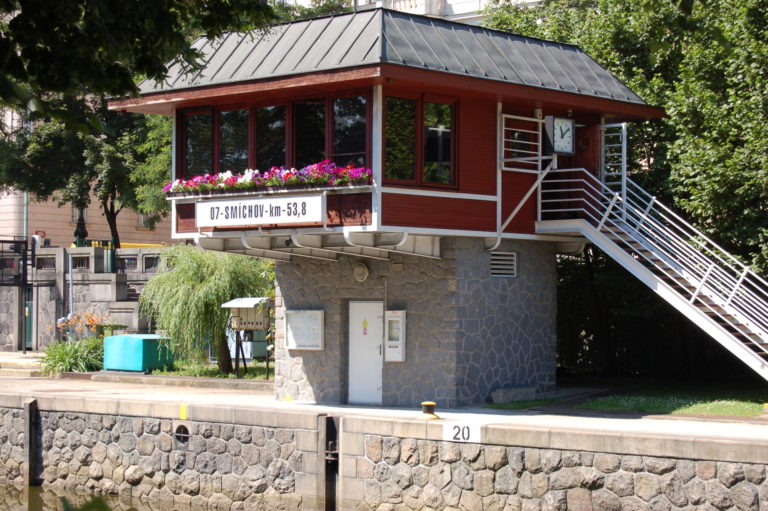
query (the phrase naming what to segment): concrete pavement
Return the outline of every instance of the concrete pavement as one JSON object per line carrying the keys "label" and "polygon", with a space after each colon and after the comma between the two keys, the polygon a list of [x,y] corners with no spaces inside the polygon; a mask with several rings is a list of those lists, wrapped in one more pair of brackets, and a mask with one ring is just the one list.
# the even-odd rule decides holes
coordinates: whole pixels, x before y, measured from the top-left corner
{"label": "concrete pavement", "polygon": [[[333,406],[293,402],[277,402],[272,393],[232,389],[179,387],[62,379],[0,377],[0,404],[22,403],[27,398],[45,399],[55,404],[93,409],[97,403],[106,403],[116,410],[133,408],[147,410],[152,404],[170,411],[181,405],[204,407],[248,409],[271,412],[311,411],[336,416],[355,416],[410,421],[418,418],[420,410],[342,405]],[[438,404],[437,414],[445,420],[436,422],[461,422],[481,427],[494,425],[503,426],[508,429],[551,435],[565,433],[619,437],[665,438],[671,441],[695,439],[700,442],[728,442],[759,445],[761,449],[768,449],[768,417],[730,421],[687,418],[620,416],[606,416],[602,417],[558,414],[533,411],[501,411],[478,408],[472,409],[442,410]]]}

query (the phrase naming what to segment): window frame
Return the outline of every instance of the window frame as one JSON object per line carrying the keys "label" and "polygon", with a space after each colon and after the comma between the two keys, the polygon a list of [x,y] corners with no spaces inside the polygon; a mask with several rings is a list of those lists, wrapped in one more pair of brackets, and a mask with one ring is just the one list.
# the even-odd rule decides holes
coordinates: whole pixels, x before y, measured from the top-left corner
{"label": "window frame", "polygon": [[192,108],[184,109],[177,111],[177,128],[176,132],[177,144],[177,159],[176,178],[182,177],[185,179],[190,179],[186,175],[187,158],[186,149],[187,140],[186,133],[186,121],[187,117],[197,114],[211,114],[212,118],[212,167],[211,171],[215,173],[215,169],[218,165],[216,158],[217,145],[216,141],[217,137],[217,114],[215,108],[211,107],[194,107]]}
{"label": "window frame", "polygon": [[[213,156],[213,173],[220,172],[220,130],[219,117],[221,112],[243,109],[248,110],[248,168],[255,169],[257,164],[258,130],[256,115],[256,109],[271,106],[283,106],[285,110],[285,168],[294,168],[296,163],[296,128],[294,120],[294,105],[298,103],[318,101],[323,103],[325,111],[325,130],[324,159],[329,159],[333,156],[334,136],[333,101],[338,98],[361,96],[365,98],[366,117],[365,158],[367,166],[371,167],[372,141],[372,91],[368,89],[354,89],[332,93],[307,95],[285,99],[263,100],[220,105],[186,108],[177,110],[176,115],[177,122],[176,133],[177,146],[175,175],[177,179],[189,179],[186,175],[186,118],[192,114],[211,113],[213,120],[212,152]],[[264,171],[269,169],[258,169]]]}
{"label": "window frame", "polygon": [[221,145],[220,114],[224,112],[229,112],[239,110],[244,110],[248,113],[247,132],[247,147],[248,155],[246,168],[253,168],[254,161],[250,150],[253,143],[253,138],[252,123],[255,122],[255,110],[252,105],[239,103],[212,108],[214,112],[213,121],[213,137],[214,173],[220,172],[221,156]]}
{"label": "window frame", "polygon": [[326,153],[328,158],[332,160],[335,154],[345,155],[350,154],[361,154],[359,153],[334,153],[335,131],[334,100],[343,98],[356,97],[361,97],[365,98],[365,149],[363,152],[366,166],[371,168],[371,156],[372,134],[373,129],[372,122],[372,110],[371,106],[372,96],[369,90],[364,92],[358,90],[333,95],[328,97],[326,108],[326,112],[330,113],[327,117],[327,128],[331,136],[326,138],[327,142]]}
{"label": "window frame", "polygon": [[[385,185],[405,186],[412,187],[446,189],[458,189],[458,149],[459,145],[458,126],[459,98],[443,96],[427,93],[412,93],[395,91],[384,95],[382,109],[383,113],[382,140],[382,164],[385,165],[386,159],[386,136],[387,117],[386,100],[390,97],[399,99],[416,100],[415,136],[414,179],[399,179],[386,177],[386,169],[382,167],[382,178]],[[425,148],[424,129],[424,106],[427,102],[431,103],[448,104],[451,109],[451,183],[438,183],[426,181],[424,177]]]}

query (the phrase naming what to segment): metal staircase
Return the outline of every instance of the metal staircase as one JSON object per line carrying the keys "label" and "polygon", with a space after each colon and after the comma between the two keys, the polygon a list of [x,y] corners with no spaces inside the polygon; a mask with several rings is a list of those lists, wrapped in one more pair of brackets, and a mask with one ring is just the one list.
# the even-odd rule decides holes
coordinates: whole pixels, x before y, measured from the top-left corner
{"label": "metal staircase", "polygon": [[540,188],[540,220],[537,225],[536,233],[578,234],[590,240],[768,381],[768,282],[755,273],[637,185],[622,172],[604,175],[602,180],[583,169],[561,169],[549,171]]}

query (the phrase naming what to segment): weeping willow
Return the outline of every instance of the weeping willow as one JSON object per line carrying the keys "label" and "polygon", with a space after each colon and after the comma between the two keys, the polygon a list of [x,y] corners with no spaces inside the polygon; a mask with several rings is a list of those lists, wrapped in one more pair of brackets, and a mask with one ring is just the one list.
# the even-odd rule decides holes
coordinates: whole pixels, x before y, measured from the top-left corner
{"label": "weeping willow", "polygon": [[274,267],[271,261],[243,256],[206,251],[193,247],[179,245],[167,248],[161,254],[161,271],[147,282],[140,296],[140,305],[142,312],[151,318],[157,329],[166,331],[171,340],[171,348],[177,360],[198,360],[208,342],[216,349],[219,367],[223,372],[232,372],[232,367],[226,340],[226,331],[230,310],[221,308],[221,304],[238,297],[274,296]]}

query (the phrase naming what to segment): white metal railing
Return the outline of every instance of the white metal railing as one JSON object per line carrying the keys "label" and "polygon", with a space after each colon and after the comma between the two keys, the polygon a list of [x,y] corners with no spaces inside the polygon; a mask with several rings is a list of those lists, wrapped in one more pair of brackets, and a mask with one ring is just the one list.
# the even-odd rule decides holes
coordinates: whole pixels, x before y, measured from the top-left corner
{"label": "white metal railing", "polygon": [[499,114],[499,132],[501,136],[499,160],[501,170],[532,173],[538,173],[544,168],[543,160],[551,160],[551,156],[542,156],[543,136],[543,120],[506,114]]}
{"label": "white metal railing", "polygon": [[619,247],[674,287],[691,305],[716,318],[734,335],[758,352],[768,353],[768,291],[768,282],[753,271],[628,178],[614,182],[605,183],[584,169],[552,169],[541,185],[540,213],[544,220],[553,219],[576,218],[587,221],[608,237]]}

